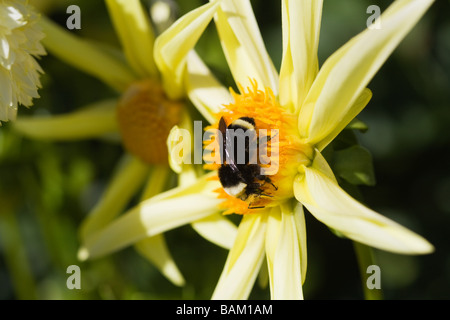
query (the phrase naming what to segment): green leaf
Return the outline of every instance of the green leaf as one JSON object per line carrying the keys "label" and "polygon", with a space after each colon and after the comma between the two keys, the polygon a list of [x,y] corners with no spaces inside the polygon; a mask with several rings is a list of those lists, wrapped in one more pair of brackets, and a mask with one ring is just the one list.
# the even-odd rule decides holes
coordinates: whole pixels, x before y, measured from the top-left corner
{"label": "green leaf", "polygon": [[333,159],[333,168],[336,174],[350,183],[356,185],[367,185],[371,186],[375,185],[375,178],[371,155],[368,150],[358,145],[354,145],[354,146],[334,152]]}

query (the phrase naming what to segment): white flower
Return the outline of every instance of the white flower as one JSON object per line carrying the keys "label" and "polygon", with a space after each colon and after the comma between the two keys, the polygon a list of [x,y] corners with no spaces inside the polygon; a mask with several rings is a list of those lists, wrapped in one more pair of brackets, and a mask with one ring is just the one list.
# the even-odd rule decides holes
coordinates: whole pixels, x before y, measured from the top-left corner
{"label": "white flower", "polygon": [[36,58],[46,53],[40,41],[44,36],[37,23],[39,15],[35,13],[25,0],[0,0],[0,121],[14,120],[17,113],[17,105],[21,104],[28,107],[32,105],[32,99],[39,97],[37,90],[40,86],[39,73],[43,73],[43,71],[35,59]]}

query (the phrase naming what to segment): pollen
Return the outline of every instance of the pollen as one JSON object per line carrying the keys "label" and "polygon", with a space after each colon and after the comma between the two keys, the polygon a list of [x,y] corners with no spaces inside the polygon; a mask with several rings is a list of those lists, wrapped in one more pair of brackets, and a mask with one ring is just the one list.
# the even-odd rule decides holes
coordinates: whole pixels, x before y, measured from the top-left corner
{"label": "pollen", "polygon": [[149,164],[164,164],[168,163],[168,155],[166,141],[172,127],[180,121],[182,106],[182,102],[169,100],[166,96],[160,84],[153,80],[148,79],[131,84],[119,101],[117,109],[117,116],[120,132],[124,147],[127,151]]}
{"label": "pollen", "polygon": [[[257,82],[253,81],[252,86],[245,89],[240,86],[240,94],[230,90],[235,102],[226,105],[217,115],[217,119],[224,118],[227,125],[242,117],[249,117],[254,119],[258,140],[267,142],[258,144],[258,154],[268,155],[265,160],[258,156],[258,164],[268,177],[266,181],[258,181],[261,185],[260,194],[253,194],[244,200],[231,196],[222,188],[215,190],[219,198],[224,200],[220,205],[225,214],[235,213],[240,214],[250,214],[260,212],[266,208],[278,205],[287,199],[293,197],[293,182],[301,164],[309,165],[314,155],[313,147],[303,143],[297,128],[298,115],[289,112],[281,106],[271,89],[259,90]],[[205,143],[205,150],[209,149],[210,153],[205,153],[205,169],[212,170],[218,170],[222,164],[217,161],[218,155],[210,150],[220,150],[217,145],[220,139],[215,137]],[[218,120],[217,123],[207,129],[218,129]],[[261,140],[262,135],[268,135],[265,139]]]}

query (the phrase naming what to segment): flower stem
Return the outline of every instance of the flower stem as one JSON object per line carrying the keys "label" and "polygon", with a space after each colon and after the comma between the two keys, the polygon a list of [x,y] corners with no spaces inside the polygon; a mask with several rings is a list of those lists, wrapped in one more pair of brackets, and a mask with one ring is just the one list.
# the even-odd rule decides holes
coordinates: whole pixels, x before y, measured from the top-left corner
{"label": "flower stem", "polygon": [[367,274],[368,276],[368,267],[376,264],[375,258],[374,256],[373,249],[370,247],[357,242],[353,242],[356,255],[360,271],[363,291],[364,292],[364,296],[366,300],[383,300],[383,295],[381,287],[377,288],[369,288],[368,279]]}
{"label": "flower stem", "polygon": [[32,272],[27,255],[23,237],[17,219],[16,214],[13,209],[7,205],[2,205],[2,212],[0,216],[0,241],[4,250],[4,255],[15,293],[15,297],[20,300],[33,300],[37,298],[37,293],[35,281]]}

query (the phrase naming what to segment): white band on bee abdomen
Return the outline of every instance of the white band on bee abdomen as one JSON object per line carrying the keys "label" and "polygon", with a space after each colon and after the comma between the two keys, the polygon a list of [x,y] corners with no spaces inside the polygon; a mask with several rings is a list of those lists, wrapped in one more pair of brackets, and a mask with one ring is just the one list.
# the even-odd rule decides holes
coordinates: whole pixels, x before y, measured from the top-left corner
{"label": "white band on bee abdomen", "polygon": [[240,195],[244,190],[247,186],[248,185],[242,182],[239,182],[239,184],[234,186],[226,187],[224,189],[225,192],[231,196],[236,197]]}

